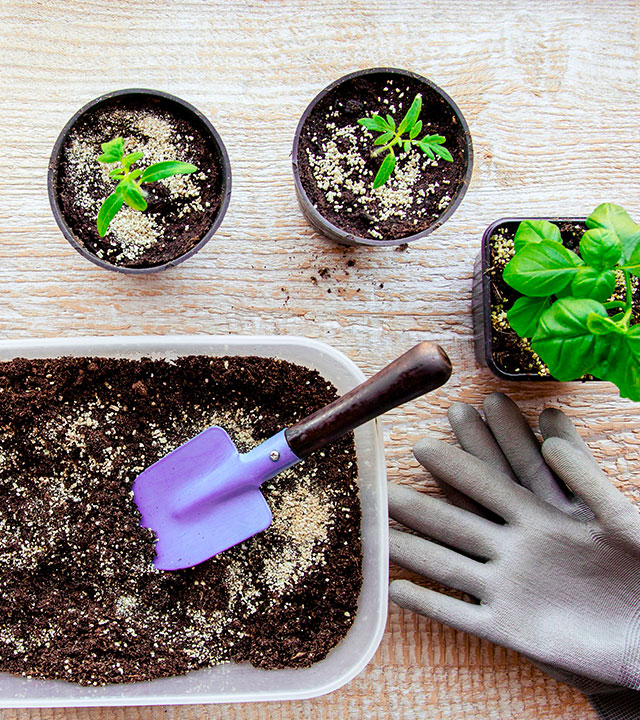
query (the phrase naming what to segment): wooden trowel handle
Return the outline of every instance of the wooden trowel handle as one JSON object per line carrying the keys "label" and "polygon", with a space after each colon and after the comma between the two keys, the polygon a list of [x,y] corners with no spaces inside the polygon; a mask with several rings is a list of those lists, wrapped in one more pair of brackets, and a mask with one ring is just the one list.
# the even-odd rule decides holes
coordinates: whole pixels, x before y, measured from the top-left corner
{"label": "wooden trowel handle", "polygon": [[343,396],[286,429],[285,436],[290,448],[299,458],[303,458],[353,429],[391,409],[443,385],[450,377],[452,368],[449,358],[439,344],[423,341],[395,360],[372,377]]}

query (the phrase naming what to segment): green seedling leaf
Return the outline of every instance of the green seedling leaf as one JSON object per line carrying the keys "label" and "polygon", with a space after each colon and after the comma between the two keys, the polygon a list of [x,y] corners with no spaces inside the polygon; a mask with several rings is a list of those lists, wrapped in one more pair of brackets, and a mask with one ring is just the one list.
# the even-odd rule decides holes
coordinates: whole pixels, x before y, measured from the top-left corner
{"label": "green seedling leaf", "polygon": [[596,228],[602,228],[611,231],[617,235],[621,242],[622,246],[622,257],[625,262],[630,259],[636,248],[640,243],[640,225],[634,222],[628,214],[621,206],[609,203],[605,203],[598,206],[586,220],[586,224],[589,229]]}
{"label": "green seedling leaf", "polygon": [[98,157],[98,161],[103,163],[118,162],[123,158],[124,152],[124,141],[122,137],[116,137],[114,140],[101,144],[101,148],[104,154]]}
{"label": "green seedling leaf", "polygon": [[514,331],[522,338],[530,338],[536,333],[540,318],[545,311],[551,306],[551,302],[550,298],[535,298],[522,296],[518,298],[507,314],[507,320]]}
{"label": "green seedling leaf", "polygon": [[127,155],[122,158],[122,164],[128,171],[132,165],[137,162],[144,157],[144,152],[135,152]]}
{"label": "green seedling leaf", "polygon": [[574,297],[579,298],[590,298],[600,302],[604,302],[608,300],[614,292],[616,283],[616,278],[614,272],[610,270],[601,271],[593,267],[588,266],[579,268],[571,283],[571,291]]}
{"label": "green seedling leaf", "polygon": [[414,99],[409,109],[400,124],[397,131],[398,135],[401,135],[413,128],[413,125],[417,122],[422,106],[422,98],[421,94],[417,94]]}
{"label": "green seedling leaf", "polygon": [[411,128],[409,134],[409,139],[412,140],[416,138],[420,133],[422,129],[422,124],[423,126],[422,120],[418,120]]}
{"label": "green seedling leaf", "polygon": [[384,145],[388,142],[393,138],[394,134],[393,132],[387,131],[381,135],[374,141],[374,145],[379,146]]}
{"label": "green seedling leaf", "polygon": [[119,192],[114,192],[105,199],[100,208],[97,219],[97,229],[100,237],[104,237],[112,220],[121,208],[124,202],[123,198]]}
{"label": "green seedling leaf", "polygon": [[418,146],[432,159],[435,159],[435,155],[437,155],[445,160],[452,162],[453,160],[451,153],[447,149],[442,146],[445,141],[444,137],[440,135],[430,135],[417,142]]}
{"label": "green seedling leaf", "polygon": [[[378,188],[388,180],[396,165],[396,159],[392,149],[397,145],[408,155],[412,150],[412,145],[417,145],[430,159],[435,160],[436,156],[453,163],[453,157],[447,148],[443,147],[446,138],[437,134],[425,136],[422,140],[416,140],[423,127],[423,122],[418,118],[422,108],[422,95],[417,94],[407,112],[400,122],[396,131],[396,123],[393,117],[388,113],[384,119],[379,115],[358,119],[358,123],[368,130],[383,133],[374,142],[374,146],[380,148],[372,151],[372,156],[382,155],[387,150],[391,151],[383,161],[375,177],[373,187]],[[142,182],[147,182],[146,178],[143,173]]]}
{"label": "green seedling leaf", "polygon": [[140,178],[140,183],[153,182],[176,175],[190,174],[197,171],[197,167],[189,163],[174,161],[165,161],[150,166],[144,170]]}
{"label": "green seedling leaf", "polygon": [[150,182],[175,175],[193,173],[198,169],[192,164],[175,161],[167,161],[155,164],[143,170],[139,168],[132,171],[130,167],[144,157],[143,152],[139,151],[124,155],[124,139],[120,137],[101,145],[103,154],[97,159],[101,162],[120,162],[120,166],[112,170],[108,173],[111,178],[119,181],[112,194],[107,197],[100,208],[96,222],[99,234],[103,237],[106,233],[111,222],[117,213],[125,203],[134,210],[143,211],[147,209],[146,193],[139,186],[144,182]]}
{"label": "green seedling leaf", "polygon": [[572,280],[582,262],[576,254],[565,248],[561,243],[545,240],[537,243],[529,243],[516,253],[506,266],[503,272],[505,282],[522,294],[534,297],[546,297],[556,294],[564,289]]}
{"label": "green seedling leaf", "polygon": [[561,243],[561,234],[559,228],[552,223],[545,220],[524,220],[519,224],[514,237],[514,248],[517,253],[526,244],[530,242],[540,242],[544,239]]}
{"label": "green seedling leaf", "polygon": [[147,203],[143,194],[135,183],[124,181],[119,187],[119,193],[126,204],[134,210],[143,211],[147,209]]}
{"label": "green seedling leaf", "polygon": [[427,144],[426,145],[423,141],[419,141],[417,144],[420,149],[427,154],[430,159],[435,160],[435,156],[433,151],[431,147]]}
{"label": "green seedling leaf", "polygon": [[364,127],[369,130],[378,132],[382,132],[386,131],[390,129],[390,127],[386,121],[380,115],[375,115],[370,118],[360,118],[357,122]]}
{"label": "green seedling leaf", "polygon": [[557,301],[541,316],[538,328],[531,342],[532,348],[544,362],[553,376],[562,381],[568,381],[576,379],[588,372],[603,359],[607,351],[607,342],[602,336],[594,335],[588,328],[588,317],[592,314],[607,316],[605,308],[598,302],[588,299],[564,298]]}
{"label": "green seedling leaf", "polygon": [[376,189],[385,184],[394,170],[396,163],[396,158],[392,150],[384,159],[374,179],[373,188]]}
{"label": "green seedling leaf", "polygon": [[593,228],[585,232],[580,242],[580,253],[583,260],[588,264],[599,270],[607,270],[616,266],[622,255],[622,244],[616,233],[606,228]]}
{"label": "green seedling leaf", "polygon": [[118,156],[112,153],[106,153],[98,156],[97,161],[101,163],[107,164],[117,162],[121,159]]}
{"label": "green seedling leaf", "polygon": [[450,152],[444,147],[440,145],[434,145],[432,149],[434,153],[438,155],[443,159],[449,162],[453,162],[453,158]]}

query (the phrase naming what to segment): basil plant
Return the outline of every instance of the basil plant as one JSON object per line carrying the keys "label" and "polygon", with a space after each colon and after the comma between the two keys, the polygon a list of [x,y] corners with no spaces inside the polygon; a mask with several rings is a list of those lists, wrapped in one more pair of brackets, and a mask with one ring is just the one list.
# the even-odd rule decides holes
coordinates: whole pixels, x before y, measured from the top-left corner
{"label": "basil plant", "polygon": [[622,396],[640,402],[640,323],[634,323],[633,292],[634,277],[640,277],[640,228],[620,205],[600,204],[586,220],[587,230],[580,239],[579,255],[562,245],[559,227],[547,221],[527,220],[520,223],[514,238],[515,253],[502,272],[505,282],[521,294],[507,313],[508,323],[520,337],[531,339],[531,345],[556,379],[563,381],[575,380],[586,374],[615,383]]}

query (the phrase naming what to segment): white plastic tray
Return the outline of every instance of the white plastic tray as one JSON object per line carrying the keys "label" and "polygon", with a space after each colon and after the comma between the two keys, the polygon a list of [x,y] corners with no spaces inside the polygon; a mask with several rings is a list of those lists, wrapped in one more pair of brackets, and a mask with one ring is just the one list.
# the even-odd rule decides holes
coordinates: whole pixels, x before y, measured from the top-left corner
{"label": "white plastic tray", "polygon": [[[381,430],[374,420],[355,432],[362,512],[363,584],[355,621],[346,638],[321,661],[308,668],[265,671],[246,664],[228,664],[195,671],[183,676],[129,684],[90,688],[59,681],[29,679],[0,672],[0,707],[55,707],[189,704],[304,699],[327,693],[339,688],[360,673],[375,653],[383,634],[387,611],[388,562],[388,530],[385,463]],[[365,375],[342,353],[321,342],[299,337],[233,336],[133,336],[3,341],[0,347],[0,360],[22,357],[33,358],[85,355],[136,358],[144,356],[170,358],[185,355],[253,355],[277,357],[314,369],[335,385],[341,395],[362,381]]]}

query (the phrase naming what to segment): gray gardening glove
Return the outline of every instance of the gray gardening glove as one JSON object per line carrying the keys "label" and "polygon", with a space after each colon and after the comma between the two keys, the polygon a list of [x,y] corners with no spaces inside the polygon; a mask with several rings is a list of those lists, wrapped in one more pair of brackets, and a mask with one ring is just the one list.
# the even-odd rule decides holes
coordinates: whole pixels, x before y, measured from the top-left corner
{"label": "gray gardening glove", "polygon": [[433,474],[454,504],[390,484],[390,516],[449,547],[392,529],[390,543],[392,561],[481,600],[479,604],[467,603],[402,580],[391,583],[390,596],[397,604],[523,653],[557,678],[571,683],[585,691],[603,718],[621,720],[640,718],[640,617],[640,516],[634,506],[609,484],[568,418],[558,410],[546,410],[539,419],[545,442],[542,449],[514,403],[500,393],[489,396],[484,405],[488,426],[474,409],[464,404],[453,405],[448,415],[464,451],[433,439],[421,440],[414,450],[417,459]]}

